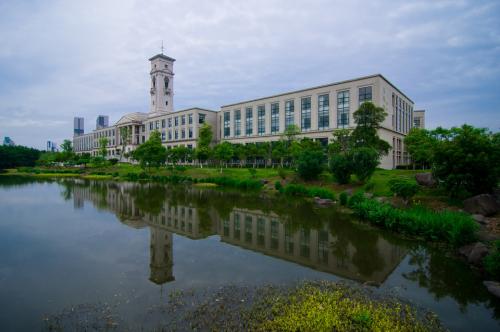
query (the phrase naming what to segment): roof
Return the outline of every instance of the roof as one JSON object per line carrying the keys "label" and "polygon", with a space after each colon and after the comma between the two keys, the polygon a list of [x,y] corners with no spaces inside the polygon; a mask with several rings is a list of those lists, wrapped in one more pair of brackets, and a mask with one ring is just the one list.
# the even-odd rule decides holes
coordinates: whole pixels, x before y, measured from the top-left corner
{"label": "roof", "polygon": [[155,59],[159,58],[169,61],[173,62],[176,61],[175,59],[167,56],[163,54],[158,54],[154,56],[149,59],[149,61],[155,60]]}
{"label": "roof", "polygon": [[376,74],[372,75],[366,76],[353,79],[335,82],[323,85],[292,91],[264,97],[239,102],[225,105],[220,108],[233,106],[257,101],[265,99],[273,98],[282,96],[294,93],[302,92],[314,89],[317,89],[342,84],[356,81],[366,79],[378,77],[382,78],[384,80],[396,90],[413,103],[413,101],[381,74]]}
{"label": "roof", "polygon": [[146,119],[148,115],[147,113],[135,112],[134,113],[130,113],[125,115],[121,117],[119,121],[117,121],[115,125],[117,126],[117,125],[129,123],[134,122],[141,122],[145,119]]}
{"label": "roof", "polygon": [[147,117],[150,118],[154,118],[164,116],[180,114],[180,113],[185,112],[196,110],[211,112],[217,113],[218,111],[211,110],[197,107],[191,107],[193,108],[189,108],[181,110],[170,112],[161,112],[149,113],[151,114]]}

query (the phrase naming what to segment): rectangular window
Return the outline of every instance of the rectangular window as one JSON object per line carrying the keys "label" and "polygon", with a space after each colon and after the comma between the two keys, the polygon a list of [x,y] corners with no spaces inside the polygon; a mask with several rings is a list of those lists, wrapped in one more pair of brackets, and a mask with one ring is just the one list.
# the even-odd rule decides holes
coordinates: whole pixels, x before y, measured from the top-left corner
{"label": "rectangular window", "polygon": [[279,132],[279,103],[272,103],[271,106],[271,133],[273,134]]}
{"label": "rectangular window", "polygon": [[172,132],[170,129],[168,132],[168,140],[172,140]]}
{"label": "rectangular window", "polygon": [[201,124],[205,123],[205,121],[206,115],[204,114],[199,114],[198,116],[199,120],[198,123]]}
{"label": "rectangular window", "polygon": [[189,114],[188,117],[188,124],[193,124],[193,114]]}
{"label": "rectangular window", "polygon": [[186,117],[187,116],[183,115],[181,117],[181,125],[185,125],[186,123]]}
{"label": "rectangular window", "polygon": [[156,121],[155,125],[156,129],[159,129],[160,127],[160,121],[158,121],[160,120]]}
{"label": "rectangular window", "polygon": [[230,112],[224,112],[224,121],[223,126],[224,130],[223,135],[225,137],[229,137],[230,133]]}
{"label": "rectangular window", "polygon": [[241,135],[241,110],[235,110],[234,113],[234,128],[233,133],[234,131],[234,136],[237,137]]}
{"label": "rectangular window", "polygon": [[311,97],[306,97],[301,99],[301,129],[302,131],[306,131],[311,129]]}
{"label": "rectangular window", "polygon": [[178,117],[175,117],[174,120],[174,125],[177,126],[179,125],[179,121]]}
{"label": "rectangular window", "polygon": [[172,118],[168,118],[168,127],[171,128],[172,126]]}
{"label": "rectangular window", "polygon": [[165,128],[166,127],[166,123],[164,118],[163,120],[162,118],[161,123],[162,128]]}
{"label": "rectangular window", "polygon": [[294,101],[292,100],[290,100],[285,102],[285,129],[287,129],[292,125],[294,125]]}
{"label": "rectangular window", "polygon": [[166,134],[163,130],[161,136],[162,141],[165,141],[166,139]]}
{"label": "rectangular window", "polygon": [[179,136],[178,135],[178,131],[176,128],[175,133],[175,140],[177,140]]}
{"label": "rectangular window", "polygon": [[359,102],[360,106],[363,102],[369,101],[372,101],[372,87],[370,86],[365,87],[359,88]]}
{"label": "rectangular window", "polygon": [[258,114],[258,135],[261,136],[265,134],[265,106],[263,105],[259,106],[258,106],[257,110]]}
{"label": "rectangular window", "polygon": [[153,126],[154,126],[153,122],[149,122],[149,129],[152,130],[153,130]]}
{"label": "rectangular window", "polygon": [[193,128],[191,127],[189,127],[188,132],[189,138],[193,138]]}
{"label": "rectangular window", "polygon": [[181,132],[181,138],[184,139],[185,139],[186,135],[185,129],[182,129]]}
{"label": "rectangular window", "polygon": [[246,135],[249,136],[253,134],[253,110],[251,107],[247,107],[249,108],[246,108],[246,112],[245,131]]}
{"label": "rectangular window", "polygon": [[329,127],[329,94],[324,94],[326,95],[322,95],[318,96],[318,129],[325,129]]}
{"label": "rectangular window", "polygon": [[350,96],[349,91],[343,91],[337,93],[337,127],[342,128],[346,127],[344,126],[349,126],[349,110]]}

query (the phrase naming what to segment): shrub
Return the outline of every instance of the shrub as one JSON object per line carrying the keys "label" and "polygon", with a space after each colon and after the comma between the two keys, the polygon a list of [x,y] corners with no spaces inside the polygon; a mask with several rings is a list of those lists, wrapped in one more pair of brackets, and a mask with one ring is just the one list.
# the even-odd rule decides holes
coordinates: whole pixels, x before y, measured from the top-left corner
{"label": "shrub", "polygon": [[248,172],[249,172],[252,179],[256,178],[256,173],[257,173],[256,169],[252,168],[248,168]]}
{"label": "shrub", "polygon": [[461,212],[445,211],[436,212],[419,206],[407,209],[397,209],[386,203],[382,203],[372,199],[365,198],[362,192],[358,192],[350,198],[349,205],[360,219],[365,220],[380,226],[397,232],[411,235],[421,237],[427,240],[440,241],[445,241],[455,246],[459,246],[471,242],[475,239],[475,233],[478,227],[470,215]]}
{"label": "shrub", "polygon": [[344,206],[347,205],[348,200],[348,196],[346,192],[342,192],[341,194],[340,192],[339,198],[340,204]]}
{"label": "shrub", "polygon": [[310,180],[317,179],[319,175],[323,169],[324,159],[324,155],[322,150],[314,150],[306,149],[300,153],[297,163],[297,170],[300,177],[305,180]]}
{"label": "shrub", "polygon": [[280,181],[276,181],[274,185],[275,189],[280,192],[283,190],[283,187]]}
{"label": "shrub", "polygon": [[110,164],[112,165],[116,165],[118,163],[118,159],[116,158],[113,158],[109,159]]}
{"label": "shrub", "polygon": [[303,185],[299,184],[288,184],[283,188],[283,192],[288,195],[297,196],[308,196],[308,192],[307,188]]}
{"label": "shrub", "polygon": [[330,165],[330,170],[339,184],[345,184],[349,183],[352,172],[352,167],[351,162],[348,155],[344,154],[336,154],[331,158]]}
{"label": "shrub", "polygon": [[404,179],[391,179],[389,182],[389,186],[392,193],[401,198],[407,203],[419,190],[419,186],[415,182]]}
{"label": "shrub", "polygon": [[287,176],[285,169],[283,168],[279,168],[278,170],[278,174],[280,178],[284,180],[286,179],[286,174]]}
{"label": "shrub", "polygon": [[325,188],[317,187],[309,187],[308,190],[308,196],[313,197],[318,197],[326,199],[330,199],[334,200],[335,198],[335,194],[330,190]]}
{"label": "shrub", "polygon": [[287,195],[293,196],[310,197],[319,197],[325,199],[335,199],[335,194],[330,190],[326,188],[318,187],[307,187],[303,185],[299,184],[289,184],[285,186],[279,191]]}
{"label": "shrub", "polygon": [[486,270],[487,274],[497,280],[500,280],[500,240],[498,240],[493,243],[493,250],[485,257],[483,261],[485,270]]}
{"label": "shrub", "polygon": [[364,189],[366,191],[370,191],[374,189],[375,185],[375,183],[373,182],[367,182],[369,183],[365,184]]}
{"label": "shrub", "polygon": [[352,168],[353,172],[360,181],[364,182],[372,176],[376,168],[379,163],[379,156],[376,150],[372,148],[364,147],[360,147],[352,150],[352,162]]}

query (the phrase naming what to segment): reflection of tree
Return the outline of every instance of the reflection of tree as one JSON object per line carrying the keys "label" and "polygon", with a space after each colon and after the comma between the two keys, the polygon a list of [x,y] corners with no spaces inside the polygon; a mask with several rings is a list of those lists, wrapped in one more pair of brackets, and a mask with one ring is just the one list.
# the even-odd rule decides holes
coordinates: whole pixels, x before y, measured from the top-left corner
{"label": "reflection of tree", "polygon": [[[411,249],[409,254],[410,256],[409,264],[415,267],[414,270],[403,274],[404,278],[418,283],[419,286],[426,288],[434,295],[437,300],[449,296],[456,300],[459,303],[461,311],[465,311],[468,304],[484,302],[491,298],[484,288],[475,286],[481,284],[481,280],[463,261],[446,256],[442,251],[427,249],[422,246],[418,246]],[[500,317],[500,311],[495,308],[495,317]],[[491,302],[490,306],[494,307]]]}
{"label": "reflection of tree", "polygon": [[162,185],[147,183],[148,184],[143,184],[132,187],[128,192],[134,201],[136,206],[144,213],[148,213],[155,216],[159,215],[162,211],[166,199],[167,189],[164,185]]}

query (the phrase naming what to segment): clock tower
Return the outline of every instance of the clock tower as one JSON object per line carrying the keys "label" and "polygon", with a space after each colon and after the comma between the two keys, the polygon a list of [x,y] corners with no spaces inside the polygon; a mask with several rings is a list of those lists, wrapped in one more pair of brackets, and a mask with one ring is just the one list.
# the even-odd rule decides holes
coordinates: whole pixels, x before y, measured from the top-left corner
{"label": "clock tower", "polygon": [[150,111],[151,113],[166,112],[173,112],[173,78],[174,74],[173,69],[174,59],[161,53],[156,55],[149,59],[151,66],[150,77],[151,75],[151,90],[150,88],[151,100]]}

